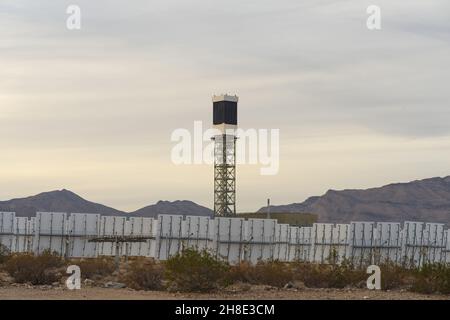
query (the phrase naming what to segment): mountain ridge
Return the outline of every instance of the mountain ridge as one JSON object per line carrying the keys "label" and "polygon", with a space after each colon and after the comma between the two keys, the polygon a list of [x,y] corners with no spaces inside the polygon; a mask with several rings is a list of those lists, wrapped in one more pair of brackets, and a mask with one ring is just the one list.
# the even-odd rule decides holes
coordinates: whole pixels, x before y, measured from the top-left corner
{"label": "mountain ridge", "polygon": [[[366,220],[373,221],[401,221],[414,220],[428,222],[440,222],[450,225],[450,176],[442,177],[436,177],[408,182],[392,183],[384,186],[365,189],[353,189],[335,190],[331,189],[321,196],[308,197],[304,202],[275,206],[271,206],[271,211],[283,213],[294,212],[317,214],[320,222],[343,223]],[[265,212],[268,207],[263,207],[257,212]]]}
{"label": "mountain ridge", "polygon": [[[384,186],[365,189],[351,189],[335,190],[331,189],[321,196],[313,196],[308,198],[303,202],[271,206],[271,212],[284,213],[306,213],[317,214],[319,222],[342,223],[367,220],[372,221],[385,221],[402,222],[408,220],[431,222],[439,222],[450,225],[450,176],[442,177],[436,177],[408,182],[392,183]],[[18,216],[34,216],[37,211],[94,213],[104,215],[135,217],[155,217],[160,214],[173,214],[207,216],[213,216],[213,210],[188,200],[165,201],[161,200],[156,203],[131,212],[127,212],[86,200],[70,190],[64,189],[46,192],[29,197],[0,201],[0,211],[13,211]],[[267,207],[263,207],[256,212],[266,212]]]}
{"label": "mountain ridge", "polygon": [[155,217],[159,214],[178,214],[189,215],[212,216],[213,211],[208,208],[199,205],[191,201],[184,200],[168,201],[159,201],[155,204],[147,206],[132,212],[127,212],[119,210],[97,203],[86,200],[70,190],[63,189],[39,193],[37,195],[21,198],[16,198],[5,201],[0,201],[0,211],[9,211],[16,212],[16,216],[21,217],[34,217],[37,211],[52,212],[89,213],[113,216],[140,217]]}

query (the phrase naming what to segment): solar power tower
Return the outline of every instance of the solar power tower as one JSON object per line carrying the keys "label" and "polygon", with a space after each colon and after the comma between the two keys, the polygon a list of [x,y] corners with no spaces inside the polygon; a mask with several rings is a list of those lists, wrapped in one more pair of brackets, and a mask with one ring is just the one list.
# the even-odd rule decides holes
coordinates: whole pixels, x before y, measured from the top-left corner
{"label": "solar power tower", "polygon": [[213,96],[213,127],[218,130],[216,134],[212,139],[214,140],[214,215],[220,217],[228,217],[236,215],[236,144],[237,112],[238,96],[222,95],[218,96]]}

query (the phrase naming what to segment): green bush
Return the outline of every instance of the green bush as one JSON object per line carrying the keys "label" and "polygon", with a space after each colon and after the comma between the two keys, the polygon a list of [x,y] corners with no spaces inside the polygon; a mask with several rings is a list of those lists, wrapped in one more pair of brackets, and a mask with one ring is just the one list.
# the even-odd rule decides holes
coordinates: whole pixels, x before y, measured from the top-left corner
{"label": "green bush", "polygon": [[168,259],[165,263],[165,277],[167,281],[168,288],[172,290],[190,292],[208,292],[219,288],[227,283],[227,274],[229,267],[226,263],[217,259],[205,250],[200,252],[193,249],[185,249],[180,253]]}
{"label": "green bush", "polygon": [[52,283],[60,280],[62,276],[58,269],[64,265],[64,261],[59,255],[46,251],[37,256],[29,254],[20,254],[12,255],[4,265],[4,270],[8,272],[14,279],[18,283],[26,283],[28,282],[34,285],[52,284]]}
{"label": "green bush", "polygon": [[421,268],[417,270],[414,275],[413,282],[411,290],[416,292],[429,294],[433,293],[450,294],[450,268],[448,264],[441,264],[426,264]]}
{"label": "green bush", "polygon": [[162,282],[164,273],[162,265],[157,263],[153,260],[143,258],[145,259],[137,259],[131,262],[127,269],[126,273],[122,280],[128,287],[138,290],[159,290],[163,288]]}

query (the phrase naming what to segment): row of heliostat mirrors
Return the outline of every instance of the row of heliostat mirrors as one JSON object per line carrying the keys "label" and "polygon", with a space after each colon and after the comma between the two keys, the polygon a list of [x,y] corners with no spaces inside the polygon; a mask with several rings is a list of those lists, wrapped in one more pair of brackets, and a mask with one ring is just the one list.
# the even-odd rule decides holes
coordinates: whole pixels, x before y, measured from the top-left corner
{"label": "row of heliostat mirrors", "polygon": [[160,215],[158,219],[134,217],[102,216],[96,214],[76,213],[69,214],[63,213],[38,212],[34,218],[17,217],[11,212],[0,212],[0,245],[11,252],[32,252],[39,254],[46,250],[58,253],[65,257],[84,258],[116,255],[116,245],[111,242],[92,242],[96,238],[132,237],[141,239],[141,242],[120,243],[119,250],[121,255],[152,257],[161,260],[165,260],[189,247],[201,250],[205,249],[233,264],[245,261],[255,263],[261,260],[306,261],[317,263],[341,263],[345,261],[360,266],[389,261],[408,266],[419,266],[425,263],[450,263],[450,230],[444,229],[444,224],[416,222],[393,223],[381,222],[352,222],[348,224],[328,224],[318,223],[310,227],[294,227],[268,219],[219,218],[211,219],[207,217],[171,215]]}

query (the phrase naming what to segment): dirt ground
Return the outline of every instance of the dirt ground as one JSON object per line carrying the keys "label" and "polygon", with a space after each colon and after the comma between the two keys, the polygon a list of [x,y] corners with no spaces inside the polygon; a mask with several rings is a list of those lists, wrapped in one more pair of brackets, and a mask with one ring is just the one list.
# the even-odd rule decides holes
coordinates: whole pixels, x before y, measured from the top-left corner
{"label": "dirt ground", "polygon": [[247,299],[252,300],[269,299],[282,300],[286,299],[293,300],[431,300],[450,300],[450,295],[429,295],[417,294],[405,291],[371,291],[363,289],[310,289],[308,288],[300,290],[267,288],[263,286],[256,286],[245,292],[238,292],[230,290],[225,290],[220,292],[207,294],[181,293],[173,293],[161,291],[137,291],[129,289],[114,289],[94,287],[71,291],[64,288],[14,287],[6,287],[0,288],[0,300],[150,300],[211,299]]}

